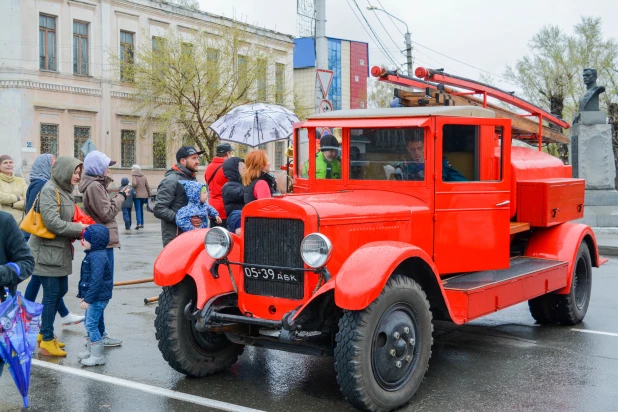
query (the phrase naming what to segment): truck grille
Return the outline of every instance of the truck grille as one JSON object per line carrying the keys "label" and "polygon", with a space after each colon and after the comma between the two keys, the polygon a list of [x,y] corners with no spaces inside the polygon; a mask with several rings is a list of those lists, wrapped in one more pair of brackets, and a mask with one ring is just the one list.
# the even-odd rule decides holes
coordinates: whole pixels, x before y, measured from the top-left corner
{"label": "truck grille", "polygon": [[[285,219],[259,218],[249,217],[245,219],[243,228],[244,234],[244,263],[249,264],[256,264],[295,268],[303,268],[304,264],[300,254],[300,246],[304,236],[304,224],[302,220]],[[289,284],[258,279],[244,278],[244,291],[249,294],[301,300],[304,296],[304,276],[300,274],[300,282],[295,284]]]}

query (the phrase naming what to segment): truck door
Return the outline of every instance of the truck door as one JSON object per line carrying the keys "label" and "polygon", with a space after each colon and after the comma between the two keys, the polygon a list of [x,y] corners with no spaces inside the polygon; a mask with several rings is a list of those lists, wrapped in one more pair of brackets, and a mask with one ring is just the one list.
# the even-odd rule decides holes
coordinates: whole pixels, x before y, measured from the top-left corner
{"label": "truck door", "polygon": [[441,274],[508,268],[509,264],[510,226],[510,126],[507,119],[450,118],[436,117],[435,184],[434,249],[434,261]]}

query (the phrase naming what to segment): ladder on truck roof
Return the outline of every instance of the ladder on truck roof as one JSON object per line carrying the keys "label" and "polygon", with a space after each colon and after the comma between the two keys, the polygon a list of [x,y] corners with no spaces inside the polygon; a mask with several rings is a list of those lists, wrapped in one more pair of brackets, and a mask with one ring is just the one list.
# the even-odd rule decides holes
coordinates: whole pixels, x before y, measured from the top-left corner
{"label": "ladder on truck roof", "polygon": [[[543,143],[559,143],[568,144],[571,139],[561,131],[570,127],[569,123],[529,102],[514,96],[514,92],[507,92],[480,82],[444,73],[443,69],[437,70],[419,67],[414,71],[418,79],[402,75],[394,71],[388,71],[375,65],[371,70],[371,74],[379,80],[397,85],[423,90],[424,92],[417,93],[395,89],[396,94],[406,106],[465,105],[480,106],[493,110],[498,118],[508,118],[512,120],[512,137],[530,144],[537,144],[540,151]],[[516,113],[486,101],[488,96],[511,105],[528,113],[522,114]],[[548,122],[548,127],[543,127],[543,121]],[[456,87],[456,90],[445,85]],[[481,95],[482,99],[473,96]]]}

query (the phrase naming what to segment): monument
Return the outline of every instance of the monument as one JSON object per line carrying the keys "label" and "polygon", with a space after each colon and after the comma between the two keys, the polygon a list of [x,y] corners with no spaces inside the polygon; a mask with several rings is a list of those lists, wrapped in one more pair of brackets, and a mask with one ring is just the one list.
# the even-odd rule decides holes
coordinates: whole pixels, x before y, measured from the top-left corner
{"label": "monument", "polygon": [[586,179],[585,212],[583,222],[593,227],[618,227],[618,193],[615,189],[616,170],[612,145],[612,127],[607,122],[607,114],[599,110],[599,95],[605,92],[605,87],[597,85],[597,70],[592,68],[585,68],[583,72],[583,79],[587,89],[579,102],[579,111],[574,118],[571,133],[570,161],[573,171],[573,177]]}

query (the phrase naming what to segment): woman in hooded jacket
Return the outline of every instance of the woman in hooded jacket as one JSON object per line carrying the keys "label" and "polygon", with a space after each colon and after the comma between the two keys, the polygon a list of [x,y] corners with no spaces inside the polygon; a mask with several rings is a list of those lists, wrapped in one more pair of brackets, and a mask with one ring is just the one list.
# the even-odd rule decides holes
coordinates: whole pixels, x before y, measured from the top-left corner
{"label": "woman in hooded jacket", "polygon": [[51,179],[45,184],[40,193],[39,206],[44,224],[48,231],[56,235],[55,239],[47,239],[32,235],[29,240],[29,244],[35,263],[37,274],[40,278],[43,289],[43,312],[41,318],[41,333],[38,338],[43,340],[40,344],[41,354],[48,356],[67,356],[61,348],[65,346],[54,337],[54,320],[61,301],[68,289],[68,275],[72,274],[73,248],[70,241],[81,237],[83,230],[89,225],[73,222],[75,207],[73,193],[73,187],[80,181],[83,168],[82,163],[77,159],[70,157],[58,157],[51,168]]}
{"label": "woman in hooded jacket", "polygon": [[231,232],[239,235],[241,223],[241,212],[245,204],[244,197],[244,186],[242,182],[242,176],[245,171],[245,164],[243,159],[238,157],[233,157],[224,161],[223,166],[223,171],[224,175],[228,180],[224,185],[222,189],[222,196],[227,219],[227,229]]}
{"label": "woman in hooded jacket", "polygon": [[[26,194],[26,202],[25,213],[27,214],[33,206],[36,199],[44,186],[51,178],[51,172],[55,157],[51,154],[42,154],[35,159],[30,172],[30,182]],[[58,312],[61,317],[63,326],[78,324],[84,320],[84,316],[71,313],[64,303],[64,299],[61,299],[58,306]],[[24,296],[26,300],[35,301],[40,290],[41,282],[39,275],[33,274],[26,288]],[[24,232],[27,241],[31,234]]]}

